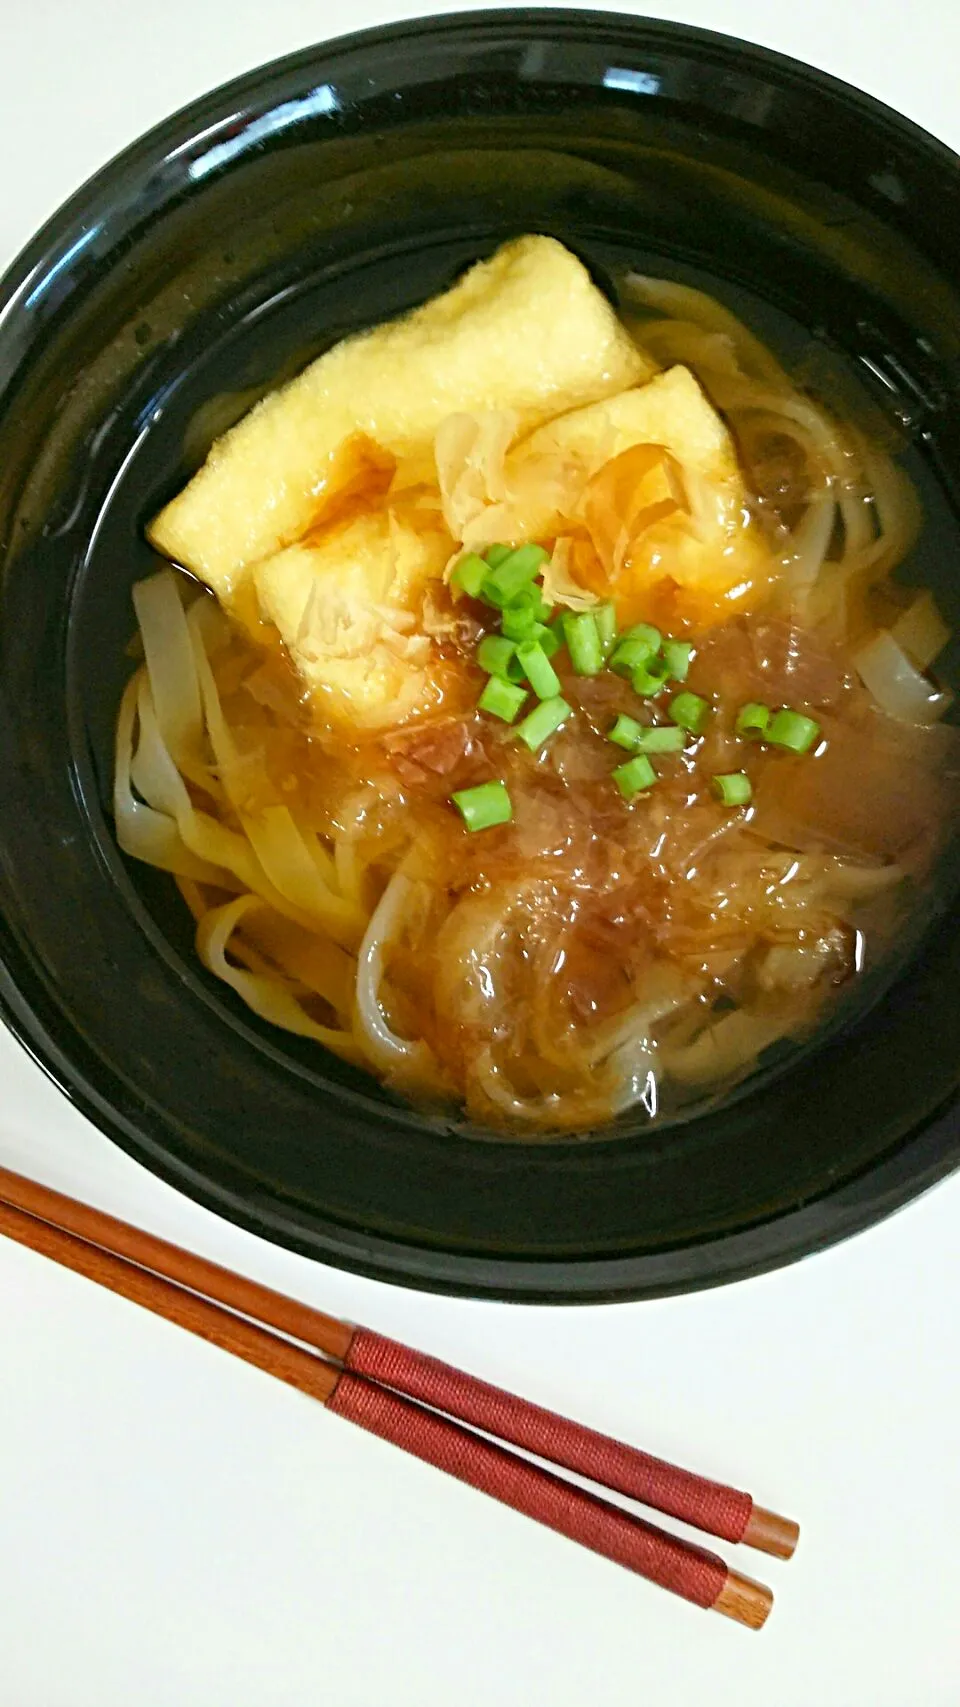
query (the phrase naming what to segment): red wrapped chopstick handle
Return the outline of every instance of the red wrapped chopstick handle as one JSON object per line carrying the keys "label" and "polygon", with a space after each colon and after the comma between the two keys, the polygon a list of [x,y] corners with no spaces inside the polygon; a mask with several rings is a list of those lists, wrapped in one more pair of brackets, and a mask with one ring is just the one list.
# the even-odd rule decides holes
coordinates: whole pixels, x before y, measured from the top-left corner
{"label": "red wrapped chopstick handle", "polygon": [[326,1408],[489,1495],[703,1608],[715,1608],[759,1628],[772,1602],[768,1591],[731,1572],[718,1556],[660,1530],[464,1428],[381,1387],[343,1373]]}
{"label": "red wrapped chopstick handle", "polygon": [[363,1328],[356,1330],[344,1360],[346,1369],[443,1412],[489,1434],[729,1542],[747,1540],[765,1550],[788,1557],[796,1538],[796,1526],[776,1519],[791,1534],[777,1544],[764,1540],[767,1526],[754,1521],[756,1535],[749,1533],[755,1508],[750,1495],[686,1471],[486,1383],[444,1363]]}

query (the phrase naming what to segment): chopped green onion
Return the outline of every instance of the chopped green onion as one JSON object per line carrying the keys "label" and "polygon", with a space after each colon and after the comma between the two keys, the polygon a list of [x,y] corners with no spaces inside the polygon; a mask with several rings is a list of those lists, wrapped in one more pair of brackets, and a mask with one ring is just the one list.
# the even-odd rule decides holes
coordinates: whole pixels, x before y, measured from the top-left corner
{"label": "chopped green onion", "polygon": [[567,612],[563,619],[563,630],[573,669],[578,675],[589,676],[597,675],[603,667],[603,656],[599,632],[592,611],[578,613]]}
{"label": "chopped green onion", "polygon": [[538,620],[544,620],[551,608],[544,601],[540,582],[535,578],[526,581],[519,589],[510,602],[510,609],[519,606],[528,606],[533,609]]}
{"label": "chopped green onion", "polygon": [[477,649],[476,660],[480,667],[489,674],[504,677],[514,681],[521,681],[523,672],[516,659],[517,646],[514,642],[502,636],[488,634],[481,641]]}
{"label": "chopped green onion", "polygon": [[613,652],[608,665],[616,673],[628,676],[636,669],[649,663],[656,655],[658,649],[659,641],[654,645],[640,634],[630,634],[621,638]]}
{"label": "chopped green onion", "polygon": [[735,727],[737,733],[744,734],[755,733],[761,736],[766,734],[771,718],[771,711],[765,704],[757,702],[748,702],[742,706],[737,716]]}
{"label": "chopped green onion", "polygon": [[502,559],[495,568],[490,570],[484,580],[482,590],[485,597],[498,608],[506,608],[534,580],[550,554],[537,544],[528,544],[518,548]]}
{"label": "chopped green onion", "polygon": [[543,625],[539,623],[534,607],[528,603],[519,603],[508,606],[503,612],[501,626],[504,636],[515,642],[525,641],[532,637],[535,629]]}
{"label": "chopped green onion", "polygon": [[607,601],[595,607],[592,612],[600,642],[602,657],[605,663],[610,656],[616,644],[618,636],[615,607],[611,602]]}
{"label": "chopped green onion", "polygon": [[523,721],[517,728],[517,734],[532,751],[536,751],[561,725],[571,713],[571,707],[563,698],[558,696],[541,702]]}
{"label": "chopped green onion", "polygon": [[621,637],[626,640],[639,640],[645,642],[651,652],[657,652],[661,647],[662,639],[661,632],[652,624],[642,622],[631,626]]}
{"label": "chopped green onion", "polygon": [[608,739],[634,752],[651,754],[683,751],[687,738],[683,729],[672,725],[644,726],[634,719],[621,714],[608,733]]}
{"label": "chopped green onion", "polygon": [[631,676],[631,683],[635,692],[642,697],[649,697],[658,694],[666,683],[668,672],[664,659],[652,658],[646,662],[636,667]]}
{"label": "chopped green onion", "polygon": [[485,560],[489,568],[496,568],[512,554],[515,548],[511,545],[503,543],[496,543],[487,548],[484,554]]}
{"label": "chopped green onion", "polygon": [[712,782],[713,791],[725,806],[738,807],[748,804],[752,796],[752,784],[745,772],[714,775]]}
{"label": "chopped green onion", "polygon": [[559,695],[560,682],[558,677],[541,646],[536,640],[519,645],[516,653],[517,661],[534,691],[540,700],[547,700]]}
{"label": "chopped green onion", "polygon": [[640,739],[644,732],[643,726],[636,720],[624,714],[620,714],[608,733],[608,739],[631,752],[639,750]]}
{"label": "chopped green onion", "polygon": [[668,638],[663,641],[661,650],[668,674],[671,678],[679,682],[685,681],[688,673],[692,651],[692,643]]}
{"label": "chopped green onion", "polygon": [[464,593],[473,598],[479,598],[483,582],[489,571],[489,567],[482,557],[475,553],[470,553],[460,560],[453,572],[451,582]]}
{"label": "chopped green onion", "polygon": [[820,732],[820,725],[812,719],[785,707],[774,715],[766,733],[766,738],[771,744],[785,748],[799,754],[806,753],[812,747]]}
{"label": "chopped green onion", "polygon": [[478,704],[480,709],[508,723],[513,722],[528,696],[525,688],[514,684],[497,675],[491,675],[479,699]]}
{"label": "chopped green onion", "polygon": [[[501,625],[504,633],[515,639],[528,638],[534,625],[544,625],[551,614],[551,607],[544,601],[539,583],[528,581],[503,609]],[[522,628],[524,632],[513,632]]]}
{"label": "chopped green onion", "polygon": [[669,715],[675,724],[695,735],[699,735],[702,731],[709,709],[707,700],[687,690],[678,695],[670,702]]}
{"label": "chopped green onion", "polygon": [[451,798],[462,816],[468,830],[474,833],[512,820],[512,805],[508,791],[504,783],[498,780],[454,793]]}
{"label": "chopped green onion", "polygon": [[682,751],[686,743],[687,737],[684,729],[670,725],[641,727],[635,751],[646,753],[665,753]]}
{"label": "chopped green onion", "polygon": [[547,657],[552,659],[560,649],[563,643],[562,633],[558,631],[557,625],[548,626],[539,624],[531,637],[536,639]]}
{"label": "chopped green onion", "polygon": [[638,755],[615,768],[612,775],[623,798],[628,801],[647,789],[656,781],[656,773],[648,758],[642,754]]}

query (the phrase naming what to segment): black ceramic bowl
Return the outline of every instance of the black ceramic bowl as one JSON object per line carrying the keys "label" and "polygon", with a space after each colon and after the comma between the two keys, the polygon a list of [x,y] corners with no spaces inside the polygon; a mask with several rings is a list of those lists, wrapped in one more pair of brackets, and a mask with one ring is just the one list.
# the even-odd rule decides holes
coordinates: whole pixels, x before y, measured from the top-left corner
{"label": "black ceramic bowl", "polygon": [[581,254],[607,289],[627,264],[708,285],[791,353],[812,345],[841,354],[906,431],[955,618],[960,478],[960,170],[946,149],[874,102],[814,71],[729,39],[640,19],[565,11],[476,14],[394,26],[302,53],[224,88],[167,122],[112,163],[53,218],[3,282],[0,304],[0,767],[0,994],[7,1023],[77,1105],[126,1149],[181,1188],[260,1232],[324,1259],[421,1286],[531,1300],[594,1300],[698,1287],[783,1262],[863,1227],[943,1175],[960,1156],[960,912],[944,910],[910,964],[858,1022],[712,1114],[652,1132],[638,1123],[586,1141],[531,1145],[485,1139],[395,1104],[369,1080],[259,1024],[197,967],[180,903],[167,882],[117,855],[108,814],[112,730],[132,624],[130,585],[152,567],[142,524],[194,469],[214,435],[276,378],[337,338],[424,299],[509,235],[550,232]]}

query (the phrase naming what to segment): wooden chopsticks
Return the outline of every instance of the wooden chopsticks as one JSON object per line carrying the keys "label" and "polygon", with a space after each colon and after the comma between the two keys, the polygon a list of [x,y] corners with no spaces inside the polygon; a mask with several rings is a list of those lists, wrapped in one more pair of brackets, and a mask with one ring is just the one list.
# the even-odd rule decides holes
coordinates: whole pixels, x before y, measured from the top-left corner
{"label": "wooden chopsticks", "polygon": [[755,1506],[749,1496],[673,1467],[399,1344],[324,1314],[61,1194],[0,1167],[0,1232],[118,1293],[319,1399],[329,1409],[703,1607],[759,1629],[772,1605],[771,1591],[728,1568],[717,1555],[682,1541],[476,1433],[477,1429],[730,1541],[740,1541],[788,1558],[799,1534],[796,1524]]}

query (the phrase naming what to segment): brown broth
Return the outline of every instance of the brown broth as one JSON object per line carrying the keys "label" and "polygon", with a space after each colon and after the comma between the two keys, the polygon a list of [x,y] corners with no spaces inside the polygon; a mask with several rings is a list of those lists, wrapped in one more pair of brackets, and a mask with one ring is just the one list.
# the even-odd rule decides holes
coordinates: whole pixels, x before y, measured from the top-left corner
{"label": "brown broth", "polygon": [[[955,732],[896,725],[873,707],[840,649],[789,623],[758,616],[735,619],[699,639],[687,685],[713,707],[708,732],[682,754],[657,756],[658,788],[627,804],[609,774],[619,755],[606,736],[618,712],[663,723],[671,691],[645,703],[617,676],[576,677],[562,652],[554,662],[574,715],[544,750],[532,755],[508,728],[474,709],[485,678],[469,657],[473,646],[445,646],[451,710],[357,743],[315,724],[283,655],[236,635],[215,666],[225,712],[250,766],[250,806],[283,803],[323,836],[343,827],[345,804],[367,790],[379,831],[366,851],[366,900],[371,907],[406,849],[416,849],[416,873],[430,884],[427,914],[391,955],[388,1016],[402,1034],[422,1038],[436,1057],[440,1084],[471,1106],[477,1058],[492,1049],[521,1096],[571,1093],[589,1082],[583,1040],[629,1013],[652,977],[670,968],[690,979],[696,1015],[738,1005],[759,1016],[786,1008],[791,1029],[810,1025],[833,991],[883,954],[901,914],[887,896],[813,901],[803,888],[803,864],[832,858],[920,877],[931,867],[944,819],[944,754]],[[824,735],[813,753],[799,759],[734,733],[735,711],[749,699],[792,706],[818,719]],[[454,791],[500,777],[508,784],[514,821],[476,836],[466,833],[449,800]],[[808,982],[784,989],[771,979],[772,949],[815,950],[815,972]],[[747,812],[730,811],[714,796],[712,776],[742,769],[751,779],[755,800]],[[469,614],[473,639],[487,618],[479,606]],[[483,943],[491,930],[499,943],[484,960]],[[394,817],[394,834],[382,834],[382,814]]]}
{"label": "brown broth", "polygon": [[[629,756],[608,739],[617,715],[664,724],[676,686],[644,700],[618,675],[575,676],[564,650],[553,661],[572,715],[540,752],[531,755],[511,728],[476,709],[486,678],[474,661],[479,640],[498,625],[497,612],[429,582],[415,626],[430,641],[429,684],[421,709],[399,728],[360,736],[322,683],[312,704],[250,589],[233,612],[237,622],[212,664],[237,756],[221,808],[230,824],[280,805],[341,861],[360,920],[369,921],[398,871],[414,881],[400,931],[387,942],[375,998],[396,1038],[426,1045],[430,1065],[374,1065],[401,1092],[450,1098],[483,1124],[590,1127],[631,1102],[668,1115],[717,1095],[750,1069],[771,1043],[803,1040],[848,991],[910,938],[956,816],[960,730],[896,722],[878,709],[853,667],[857,644],[895,619],[911,595],[891,578],[915,539],[915,507],[856,421],[833,421],[777,371],[752,380],[751,341],[667,318],[628,325],[658,362],[688,364],[726,421],[745,483],[734,507],[758,552],[732,556],[736,577],[685,584],[669,574],[672,531],[696,516],[681,464],[662,446],[635,445],[596,469],[571,515],[558,512],[573,580],[616,603],[621,627],[640,619],[694,643],[687,687],[711,706],[705,733],[679,753],[656,756],[657,787],[627,803],[610,773]],[[423,493],[419,465],[397,470],[396,460],[359,435],[344,445],[337,477],[320,493],[306,542],[341,520],[387,503],[413,528],[437,528],[439,492]],[[814,750],[800,757],[736,733],[737,710],[749,700],[808,714],[820,727]],[[450,796],[496,778],[509,788],[513,821],[473,836],[464,828]],[[288,956],[274,955],[282,979],[330,946],[320,927],[290,952],[291,917],[278,917]],[[305,980],[297,995],[309,1016],[349,1037],[350,1015]],[[806,519],[827,516],[808,579],[791,580]],[[743,771],[753,791],[746,810],[730,810],[715,795],[715,777]],[[753,1028],[746,1043],[709,1054],[730,1016]],[[640,1089],[644,1059],[657,1062],[655,1096]],[[809,597],[825,564],[829,608]],[[194,907],[229,905],[235,890],[214,891]],[[348,985],[356,963],[337,948]],[[243,964],[243,925],[230,946]],[[803,610],[803,623],[770,612]]]}

